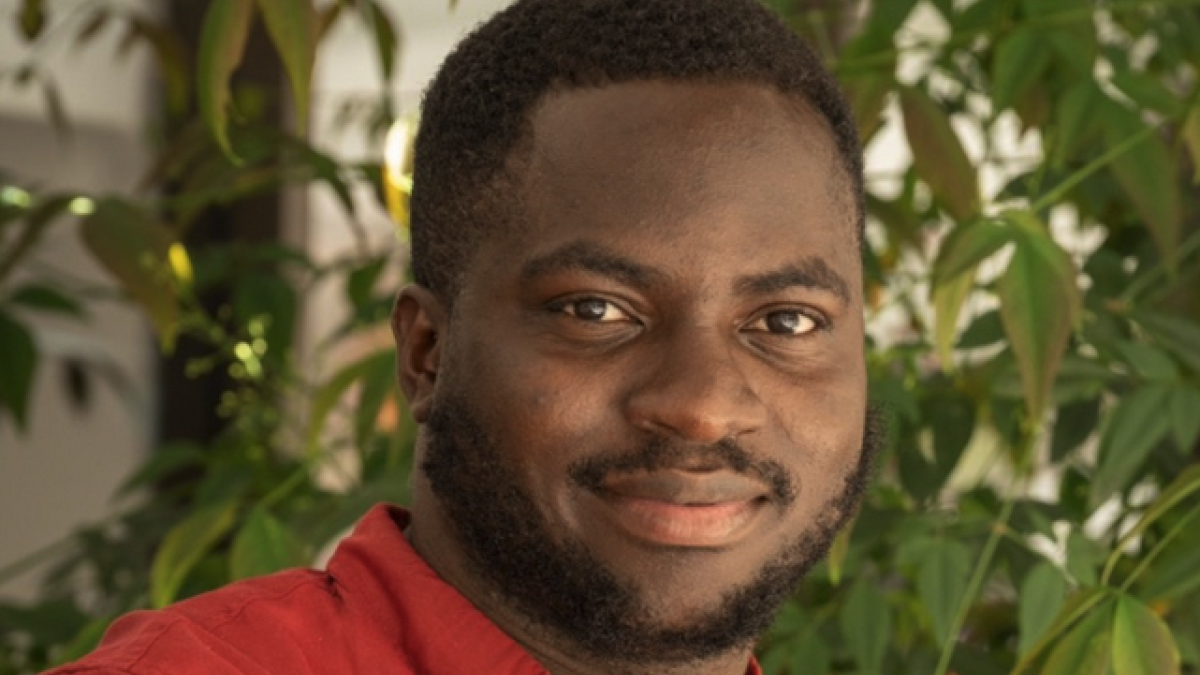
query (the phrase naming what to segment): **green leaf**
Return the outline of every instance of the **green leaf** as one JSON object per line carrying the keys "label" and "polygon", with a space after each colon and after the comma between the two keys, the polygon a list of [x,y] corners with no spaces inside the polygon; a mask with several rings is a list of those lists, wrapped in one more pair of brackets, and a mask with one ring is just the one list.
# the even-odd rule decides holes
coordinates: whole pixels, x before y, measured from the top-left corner
{"label": "green leaf", "polygon": [[1180,315],[1163,314],[1135,308],[1130,317],[1151,335],[1158,344],[1172,353],[1184,363],[1195,373],[1200,374],[1200,324]]}
{"label": "green leaf", "polygon": [[1051,446],[1051,458],[1055,463],[1066,459],[1069,453],[1083,444],[1097,429],[1099,422],[1100,399],[1093,398],[1069,403],[1060,406],[1053,428]]}
{"label": "green leaf", "polygon": [[182,115],[187,112],[190,99],[187,55],[179,36],[171,30],[153,21],[137,16],[130,16],[127,22],[127,32],[118,51],[127,52],[139,39],[148,44],[154,54],[165,88],[167,107],[173,115]]}
{"label": "green leaf", "polygon": [[389,348],[381,350],[345,367],[336,373],[318,389],[313,398],[308,417],[309,423],[306,435],[306,444],[310,453],[317,451],[321,434],[330,414],[346,392],[353,384],[382,370],[394,378],[395,360],[394,350]]}
{"label": "green leaf", "polygon": [[1108,587],[1102,586],[1081,590],[1070,597],[1058,613],[1053,623],[1031,649],[1022,656],[1012,671],[1012,675],[1022,673],[1066,631],[1084,616],[1092,617],[1107,610],[1111,592]]}
{"label": "green leaf", "polygon": [[293,533],[280,521],[262,509],[255,509],[250,513],[234,540],[229,561],[232,579],[242,579],[264,575],[285,569],[304,565],[307,561],[303,548]]}
{"label": "green leaf", "polygon": [[191,515],[170,530],[155,555],[151,568],[151,599],[153,607],[162,608],[174,601],[189,573],[234,525],[237,511],[237,501],[231,500],[222,503],[205,506],[193,511]]}
{"label": "green leaf", "polygon": [[14,420],[18,428],[22,430],[27,428],[28,399],[35,378],[39,357],[33,337],[29,330],[0,310],[0,373],[4,373],[0,380],[0,411],[7,410]]}
{"label": "green leaf", "polygon": [[843,635],[851,654],[859,667],[859,671],[867,675],[877,675],[881,670],[891,633],[891,617],[886,596],[874,585],[865,581],[859,581],[852,590],[840,615]]}
{"label": "green leaf", "polygon": [[1095,113],[1098,106],[1107,100],[1091,79],[1087,78],[1067,89],[1058,102],[1056,112],[1057,139],[1050,153],[1052,166],[1060,167],[1086,143],[1094,139],[1101,132],[1100,119]]}
{"label": "green leaf", "polygon": [[1180,96],[1172,92],[1157,79],[1146,74],[1128,70],[1124,70],[1114,74],[1111,80],[1112,84],[1135,103],[1145,109],[1153,110],[1173,119],[1180,118],[1186,112],[1186,108]]}
{"label": "green leaf", "polygon": [[826,561],[829,569],[831,583],[835,586],[840,585],[842,579],[845,563],[847,559],[854,528],[854,521],[838,532],[831,545]]}
{"label": "green leaf", "polygon": [[1006,109],[1022,96],[1026,90],[1041,78],[1043,73],[1050,63],[1050,52],[1047,48],[1045,36],[1030,28],[1019,28],[1002,39],[997,45],[993,63],[992,98],[994,109],[998,111]]}
{"label": "green leaf", "polygon": [[1193,178],[1193,184],[1200,184],[1200,106],[1195,106],[1185,122],[1181,131],[1182,138],[1191,156],[1194,171]]}
{"label": "green leaf", "polygon": [[81,317],[85,315],[85,311],[83,307],[77,300],[50,286],[30,283],[20,286],[7,298],[8,302],[41,311],[55,313],[65,314],[76,317]]}
{"label": "green leaf", "polygon": [[816,631],[808,631],[804,636],[792,649],[789,673],[803,673],[807,675],[826,675],[832,671],[832,658],[829,647]]}
{"label": "green leaf", "polygon": [[79,659],[93,651],[99,644],[103,636],[114,619],[110,617],[100,617],[89,622],[68,642],[56,656],[54,664],[59,666]]}
{"label": "green leaf", "polygon": [[1145,380],[1170,382],[1179,378],[1178,368],[1169,356],[1161,350],[1147,344],[1127,341],[1122,341],[1117,344],[1118,350],[1133,372]]}
{"label": "green leaf", "polygon": [[947,282],[964,273],[975,268],[980,263],[996,253],[1015,238],[1013,229],[1002,222],[986,221],[969,221],[954,227],[940,246],[933,268],[932,283],[935,287]]}
{"label": "green leaf", "polygon": [[865,144],[883,124],[883,114],[886,107],[887,97],[895,85],[894,79],[888,75],[872,72],[845,78],[843,86],[857,122],[859,138]]}
{"label": "green leaf", "polygon": [[1091,586],[1099,583],[1098,569],[1104,561],[1107,549],[1087,536],[1081,529],[1075,529],[1069,534],[1066,547],[1066,569],[1080,585]]}
{"label": "green leaf", "polygon": [[926,551],[917,581],[919,596],[930,617],[935,640],[939,646],[948,641],[954,642],[957,637],[949,634],[959,607],[967,588],[970,574],[970,554],[963,545],[953,541],[937,540],[934,546]]}
{"label": "green leaf", "polygon": [[[1144,225],[1150,232],[1168,269],[1175,269],[1178,250],[1181,215],[1181,206],[1175,159],[1163,141],[1156,135],[1151,135],[1117,157],[1111,165],[1112,171],[1123,190],[1129,195]],[[1109,145],[1114,146],[1144,130],[1145,124],[1138,116],[1116,105],[1108,105],[1103,107],[1106,138]]]}
{"label": "green leaf", "polygon": [[373,33],[377,55],[384,86],[390,88],[396,69],[396,62],[399,51],[399,36],[395,26],[395,22],[380,3],[372,1],[365,3],[360,3],[365,20]]}
{"label": "green leaf", "polygon": [[1178,541],[1164,551],[1141,578],[1138,596],[1146,601],[1176,601],[1200,589],[1200,528],[1188,528],[1181,533]]}
{"label": "green leaf", "polygon": [[6,252],[0,255],[0,281],[6,278],[16,266],[36,245],[47,230],[68,207],[72,200],[73,196],[56,196],[37,203],[26,215],[23,227],[14,240],[6,241]]}
{"label": "green leaf", "polygon": [[1168,409],[1171,389],[1165,385],[1151,384],[1137,389],[1121,400],[1109,418],[1109,422],[1102,432],[1097,469],[1092,488],[1091,501],[1093,505],[1100,505],[1111,496],[1126,487],[1138,473],[1153,449],[1170,431],[1169,417],[1162,412]]}
{"label": "green leaf", "polygon": [[1113,647],[1112,654],[1114,675],[1177,675],[1181,672],[1179,653],[1169,629],[1147,606],[1134,598],[1126,596],[1118,600],[1113,627]]}
{"label": "green leaf", "polygon": [[157,330],[163,347],[169,350],[173,347],[178,328],[177,321],[179,312],[174,275],[169,258],[174,235],[139,208],[125,201],[114,199],[98,200],[94,212],[85,220],[81,231],[84,242],[95,257],[120,283],[124,291],[146,310]]}
{"label": "green leaf", "polygon": [[948,372],[953,369],[952,351],[955,341],[960,313],[974,287],[975,269],[968,274],[963,274],[952,280],[933,287],[932,301],[935,315],[934,339],[936,352],[944,370]]}
{"label": "green leaf", "polygon": [[1172,427],[1177,445],[1180,451],[1185,454],[1191,453],[1200,434],[1200,390],[1193,386],[1182,384],[1174,388],[1170,401],[1170,411],[1172,422]]}
{"label": "green leaf", "polygon": [[217,143],[231,160],[237,160],[228,136],[228,108],[232,100],[230,85],[231,76],[241,62],[253,19],[254,0],[213,0],[205,17],[198,50],[197,75],[198,98],[201,115]]}
{"label": "green leaf", "polygon": [[1119,556],[1129,543],[1133,541],[1144,532],[1155,522],[1188,496],[1200,491],[1200,465],[1192,465],[1177,477],[1167,488],[1163,490],[1149,507],[1138,524],[1123,536],[1114,548],[1113,556]]}
{"label": "green leaf", "polygon": [[310,86],[316,46],[317,16],[310,0],[257,0],[257,4],[268,33],[278,52],[291,84],[297,115],[297,124],[302,136],[307,127],[308,113],[310,102]]}
{"label": "green leaf", "polygon": [[1065,602],[1067,590],[1067,582],[1061,571],[1049,562],[1041,562],[1030,571],[1021,583],[1019,601],[1019,639],[1018,654],[1023,655],[1028,654],[1032,648],[1051,626]]}
{"label": "green leaf", "polygon": [[945,206],[950,215],[960,222],[969,220],[980,212],[981,200],[977,175],[945,111],[927,93],[912,87],[900,87],[899,92],[905,130],[913,157],[913,164],[917,173],[929,186],[935,195]]}
{"label": "green leaf", "polygon": [[1111,666],[1112,636],[1109,624],[1111,611],[1095,611],[1073,628],[1051,653],[1041,672],[1042,675],[1108,675]]}
{"label": "green leaf", "polygon": [[997,282],[1001,315],[1020,373],[1027,408],[1031,420],[1039,420],[1049,399],[1073,327],[1081,311],[1082,301],[1075,279],[1076,273],[1070,257],[1055,244],[1036,217],[1031,212],[1010,212],[1005,215],[1020,231],[1013,257],[1006,271]]}
{"label": "green leaf", "polygon": [[157,448],[141,466],[119,486],[114,496],[119,497],[126,496],[137,489],[162,480],[185,468],[203,466],[206,455],[204,447],[197,443],[186,441],[176,441],[167,443]]}
{"label": "green leaf", "polygon": [[23,0],[18,19],[18,26],[23,37],[28,41],[33,41],[41,35],[47,23],[45,5],[44,0]]}

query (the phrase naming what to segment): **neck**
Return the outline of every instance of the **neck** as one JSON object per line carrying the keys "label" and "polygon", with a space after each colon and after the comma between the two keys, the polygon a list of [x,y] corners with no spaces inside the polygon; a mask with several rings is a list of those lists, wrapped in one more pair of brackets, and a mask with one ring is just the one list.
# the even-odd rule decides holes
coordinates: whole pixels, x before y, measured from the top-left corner
{"label": "neck", "polygon": [[430,494],[423,499],[414,494],[412,520],[404,532],[412,546],[439,575],[472,603],[475,607],[554,675],[745,675],[752,653],[750,648],[739,649],[707,659],[678,662],[641,664],[602,660],[583,652],[570,640],[553,630],[534,622],[513,607],[506,597],[478,575],[464,553],[447,534],[454,531]]}

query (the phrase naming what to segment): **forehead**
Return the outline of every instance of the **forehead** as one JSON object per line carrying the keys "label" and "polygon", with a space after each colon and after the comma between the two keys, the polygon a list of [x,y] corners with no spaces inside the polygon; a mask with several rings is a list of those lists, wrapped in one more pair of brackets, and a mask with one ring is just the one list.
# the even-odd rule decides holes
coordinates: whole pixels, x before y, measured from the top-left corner
{"label": "forehead", "polygon": [[617,249],[636,248],[649,255],[655,247],[672,247],[679,255],[708,246],[723,247],[743,260],[817,256],[848,270],[857,267],[858,255],[852,194],[827,124],[798,98],[781,95],[769,87],[744,84],[663,82],[650,80],[553,93],[534,110],[518,167],[513,167],[517,192],[516,226],[491,239],[505,239],[513,246],[481,247],[508,258],[576,239],[598,241]]}

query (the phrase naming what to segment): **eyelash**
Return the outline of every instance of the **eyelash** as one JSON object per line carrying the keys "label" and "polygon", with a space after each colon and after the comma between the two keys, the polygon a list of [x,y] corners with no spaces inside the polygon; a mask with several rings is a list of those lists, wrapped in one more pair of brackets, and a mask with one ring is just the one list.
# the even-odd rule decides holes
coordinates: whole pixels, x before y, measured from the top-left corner
{"label": "eyelash", "polygon": [[[597,325],[614,324],[624,322],[641,323],[632,313],[620,304],[604,297],[590,296],[577,296],[562,299],[549,305],[548,310],[576,319],[585,324]],[[772,308],[757,315],[745,325],[750,326],[760,322],[765,322],[774,314],[796,314],[812,322],[814,326],[809,330],[798,334],[776,333],[766,329],[753,331],[779,337],[802,337],[828,329],[830,324],[828,318],[815,310],[785,306]],[[570,307],[588,302],[602,303],[624,315],[624,317],[609,320],[589,319],[579,316],[576,312],[568,311]]]}

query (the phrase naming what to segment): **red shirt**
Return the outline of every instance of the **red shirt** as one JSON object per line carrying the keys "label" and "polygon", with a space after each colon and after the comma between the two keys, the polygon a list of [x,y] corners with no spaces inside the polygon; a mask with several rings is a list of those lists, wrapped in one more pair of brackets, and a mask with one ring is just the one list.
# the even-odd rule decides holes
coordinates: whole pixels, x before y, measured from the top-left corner
{"label": "red shirt", "polygon": [[[421,675],[549,675],[539,663],[430,568],[402,535],[409,514],[398,508],[381,505],[372,509],[337,549],[325,571],[293,570],[239,582],[161,610],[133,612],[114,623],[97,650],[80,661],[58,668],[45,675],[327,675],[340,674]],[[757,664],[752,661],[746,675],[762,675]]]}

